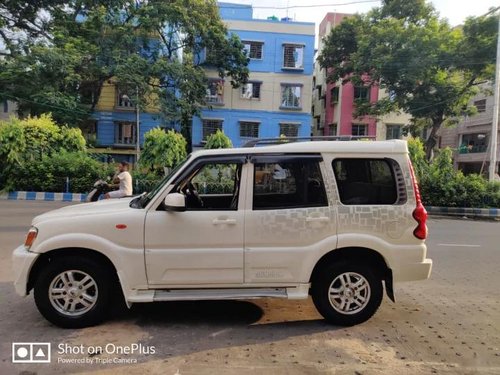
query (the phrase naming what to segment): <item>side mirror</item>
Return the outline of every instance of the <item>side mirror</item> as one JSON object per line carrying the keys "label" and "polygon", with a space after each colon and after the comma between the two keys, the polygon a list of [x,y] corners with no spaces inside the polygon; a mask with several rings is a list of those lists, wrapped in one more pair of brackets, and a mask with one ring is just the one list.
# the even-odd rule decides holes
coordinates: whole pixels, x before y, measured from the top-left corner
{"label": "side mirror", "polygon": [[174,211],[181,212],[186,210],[186,204],[185,197],[183,194],[179,193],[171,193],[166,196],[164,201],[165,207],[167,211]]}

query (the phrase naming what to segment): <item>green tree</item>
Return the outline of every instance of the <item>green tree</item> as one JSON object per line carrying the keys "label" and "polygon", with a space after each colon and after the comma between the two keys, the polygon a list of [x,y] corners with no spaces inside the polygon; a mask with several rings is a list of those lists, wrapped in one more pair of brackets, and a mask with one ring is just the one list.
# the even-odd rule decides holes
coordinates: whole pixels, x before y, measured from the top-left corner
{"label": "green tree", "polygon": [[120,0],[94,1],[56,1],[22,2],[18,0],[10,0],[0,5],[0,36],[7,48],[6,58],[0,62],[0,99],[9,98],[18,102],[20,112],[35,115],[50,111],[58,123],[80,124],[94,110],[105,82],[114,78],[122,91],[138,91],[140,106],[160,104],[167,121],[181,121],[186,128],[190,119],[205,102],[206,73],[205,69],[208,65],[222,78],[228,79],[236,87],[248,78],[248,62],[241,41],[234,35],[229,35],[219,15],[216,0],[156,0],[140,2]]}
{"label": "green tree", "polygon": [[497,32],[497,16],[491,14],[484,17],[469,17],[462,27],[451,28],[445,19],[441,19],[430,4],[422,0],[407,1],[401,0],[384,0],[381,7],[375,8],[367,14],[360,14],[347,18],[325,38],[325,47],[319,57],[319,64],[328,71],[328,81],[333,82],[351,82],[356,85],[379,86],[392,94],[374,104],[356,101],[356,116],[367,115],[376,116],[400,109],[411,114],[414,120],[430,129],[429,137],[425,145],[427,159],[431,158],[433,149],[437,142],[437,132],[443,124],[452,124],[459,115],[474,113],[476,108],[468,104],[470,98],[478,92],[478,85],[493,77]]}
{"label": "green tree", "polygon": [[230,139],[219,129],[216,132],[208,136],[207,139],[204,149],[211,149],[230,148],[232,147],[232,143]]}
{"label": "green tree", "polygon": [[165,131],[159,128],[155,128],[147,132],[144,137],[145,138],[144,147],[139,161],[140,167],[144,168],[150,172],[160,175],[164,175],[164,168],[170,168],[174,167],[187,157],[186,148],[187,144],[185,138],[180,134],[172,130]]}

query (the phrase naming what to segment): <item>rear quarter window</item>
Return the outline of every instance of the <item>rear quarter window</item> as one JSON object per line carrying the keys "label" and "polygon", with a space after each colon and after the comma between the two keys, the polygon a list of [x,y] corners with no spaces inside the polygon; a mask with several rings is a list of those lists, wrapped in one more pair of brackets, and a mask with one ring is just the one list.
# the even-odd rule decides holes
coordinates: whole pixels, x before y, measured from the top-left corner
{"label": "rear quarter window", "polygon": [[397,162],[391,159],[371,159],[341,158],[333,160],[332,165],[339,192],[341,203],[345,205],[384,205],[401,204],[406,201],[406,196],[404,186],[404,180],[399,177],[403,174]]}

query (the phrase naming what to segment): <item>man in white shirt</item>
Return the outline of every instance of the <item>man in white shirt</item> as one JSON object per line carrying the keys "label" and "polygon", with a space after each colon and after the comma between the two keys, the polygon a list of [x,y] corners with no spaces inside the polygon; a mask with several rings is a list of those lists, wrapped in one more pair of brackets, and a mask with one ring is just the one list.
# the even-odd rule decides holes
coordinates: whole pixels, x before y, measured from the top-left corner
{"label": "man in white shirt", "polygon": [[119,163],[118,168],[118,173],[113,179],[113,183],[119,185],[119,189],[105,194],[105,199],[115,198],[119,198],[127,196],[131,196],[133,194],[132,181],[132,177],[129,172],[129,163],[124,161]]}

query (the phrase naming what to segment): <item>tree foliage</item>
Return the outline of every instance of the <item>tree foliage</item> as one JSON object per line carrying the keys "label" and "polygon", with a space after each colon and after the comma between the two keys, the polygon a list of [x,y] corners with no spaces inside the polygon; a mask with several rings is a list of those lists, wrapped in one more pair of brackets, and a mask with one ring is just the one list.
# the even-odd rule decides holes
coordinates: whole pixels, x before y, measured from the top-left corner
{"label": "tree foliage", "polygon": [[205,146],[205,149],[213,149],[230,148],[232,147],[232,143],[229,137],[227,137],[219,128],[216,132],[208,136],[207,139]]}
{"label": "tree foliage", "polygon": [[150,172],[152,172],[157,175],[164,175],[164,168],[170,168],[174,167],[187,157],[186,151],[187,143],[184,137],[180,134],[172,130],[165,131],[159,128],[155,128],[147,132],[144,137],[145,138],[144,147],[139,160],[140,166]]}
{"label": "tree foliage", "polygon": [[451,28],[445,19],[440,18],[431,5],[423,0],[406,1],[400,0],[384,0],[382,6],[364,14],[358,14],[345,19],[325,38],[325,47],[319,57],[320,65],[328,70],[329,82],[352,82],[356,85],[379,86],[392,94],[374,103],[357,103],[356,116],[371,115],[376,116],[400,109],[411,114],[414,120],[430,128],[430,136],[425,144],[428,160],[436,143],[438,130],[444,122],[452,123],[457,116],[477,110],[468,104],[471,97],[478,92],[478,85],[493,77],[497,32],[497,16],[492,14],[484,17],[469,17],[462,27]]}
{"label": "tree foliage", "polygon": [[[220,18],[215,0],[129,1],[122,0],[76,1],[45,0],[33,2],[8,0],[0,5],[0,39],[6,47],[6,58],[0,62],[0,99],[8,98],[17,101],[21,112],[35,115],[50,111],[58,123],[80,124],[94,110],[105,82],[113,78],[124,92],[138,89],[140,106],[160,104],[167,120],[177,121],[190,118],[204,102],[207,79],[204,67],[210,65],[220,77],[229,79],[235,87],[248,79],[247,59],[241,41],[234,35],[230,35]],[[205,51],[211,51],[209,59],[200,58]]]}

